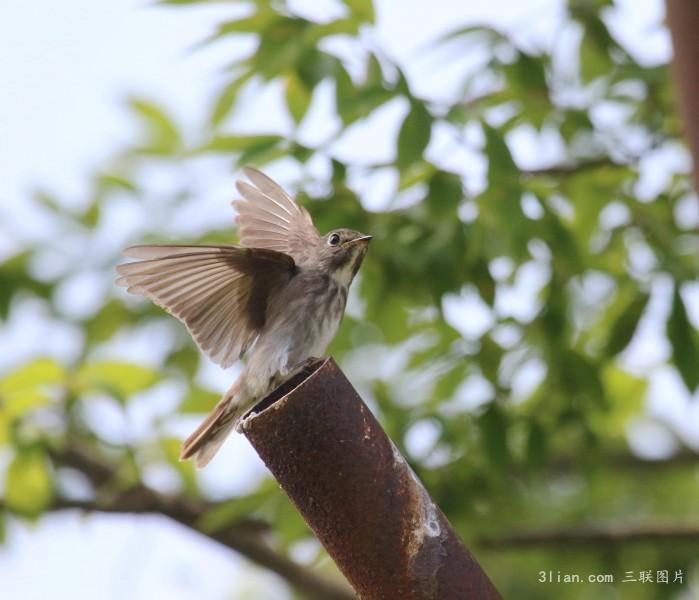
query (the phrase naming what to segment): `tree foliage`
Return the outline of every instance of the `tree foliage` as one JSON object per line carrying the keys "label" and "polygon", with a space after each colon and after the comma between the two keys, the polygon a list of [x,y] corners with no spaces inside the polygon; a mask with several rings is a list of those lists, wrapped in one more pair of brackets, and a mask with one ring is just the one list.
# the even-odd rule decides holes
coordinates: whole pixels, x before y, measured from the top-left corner
{"label": "tree foliage", "polygon": [[[250,2],[248,16],[220,23],[205,45],[227,38],[254,38],[251,52],[234,60],[196,135],[188,135],[159,103],[133,96],[127,106],[141,125],[140,136],[102,164],[90,179],[90,199],[80,210],[43,190],[31,200],[59,233],[24,245],[1,265],[0,317],[10,324],[22,303],[38,302],[48,314],[75,329],[82,342],[74,361],[42,357],[18,365],[0,379],[0,444],[9,450],[1,517],[33,518],[72,501],[61,474],[68,468],[82,470],[92,484],[96,509],[128,510],[128,491],[143,492],[143,472],[152,465],[166,465],[179,480],[180,496],[198,504],[202,519],[190,525],[210,535],[259,522],[280,556],[311,535],[279,489],[267,479],[248,495],[210,502],[190,464],[177,462],[178,443],[167,427],[176,414],[206,412],[219,397],[195,378],[202,359],[179,327],[158,364],[102,360],[99,350],[118,336],[162,324],[163,312],[148,303],[127,301],[111,286],[95,311],[77,317],[61,311],[59,297],[64,284],[87,272],[111,282],[119,247],[83,255],[49,278],[36,277],[36,262],[46,254],[95,246],[109,230],[108,216],[116,205],[139,206],[149,215],[131,241],[163,240],[166,215],[197,201],[196,180],[187,176],[187,165],[216,155],[234,166],[283,164],[300,176],[289,184],[323,231],[341,225],[373,233],[375,240],[356,286],[358,292],[331,350],[452,522],[474,550],[506,598],[573,598],[570,586],[536,583],[539,570],[614,574],[618,583],[628,570],[684,569],[685,579],[696,564],[696,542],[662,537],[634,544],[633,529],[671,520],[689,524],[696,515],[698,484],[687,449],[656,464],[633,456],[627,441],[628,426],[643,415],[649,374],[629,367],[628,353],[645,321],[663,319],[670,349],[666,358],[691,393],[699,386],[699,336],[688,315],[686,290],[699,274],[698,238],[679,218],[691,192],[687,172],[670,172],[661,189],[642,194],[645,162],[659,151],[679,147],[679,124],[671,98],[668,65],[641,66],[607,28],[608,0],[569,0],[564,28],[566,45],[537,50],[519,46],[509,35],[490,27],[465,27],[439,39],[430,50],[477,57],[477,68],[465,69],[460,95],[449,103],[419,96],[403,70],[362,33],[375,26],[371,0],[345,0],[343,17],[319,23],[291,12],[283,2]],[[170,414],[157,416],[146,439],[110,440],[89,418],[89,405],[99,400],[126,415],[133,400],[167,382],[182,391]],[[333,145],[390,104],[404,109],[390,160],[378,164],[337,156]],[[290,136],[269,130],[240,131],[241,97],[253,89],[278,89],[292,127]],[[526,169],[513,151],[522,132],[541,144],[552,137],[561,149],[556,163]],[[299,133],[314,106],[326,101],[338,118],[321,144],[303,144]],[[487,164],[484,186],[467,178],[436,142],[439,137]],[[394,201],[370,212],[356,182],[382,176],[395,181]],[[532,549],[507,543],[512,532],[567,531],[575,535],[561,548],[553,537]],[[614,584],[620,597],[637,599],[679,594],[679,585]],[[629,527],[627,542],[577,543],[590,527]],[[235,229],[226,227],[183,242],[234,241]],[[153,171],[164,172],[172,184],[165,193],[148,182]],[[352,47],[352,65],[332,51],[337,38]],[[164,5],[203,5],[201,0],[163,0]],[[605,109],[616,116],[614,125],[598,116]],[[650,309],[669,297],[666,312]],[[680,435],[664,425],[682,448]]]}

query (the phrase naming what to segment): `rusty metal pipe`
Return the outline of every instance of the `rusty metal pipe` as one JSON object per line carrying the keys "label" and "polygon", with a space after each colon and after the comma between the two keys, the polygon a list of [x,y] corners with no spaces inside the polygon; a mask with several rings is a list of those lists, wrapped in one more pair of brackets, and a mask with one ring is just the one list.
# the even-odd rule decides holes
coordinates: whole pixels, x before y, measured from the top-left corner
{"label": "rusty metal pipe", "polygon": [[696,0],[666,0],[666,18],[671,34],[674,51],[674,58],[672,62],[672,71],[674,78],[674,83],[678,93],[678,105],[683,124],[683,131],[691,153],[693,157],[695,190],[699,192],[699,107],[697,100],[699,92],[699,4]]}
{"label": "rusty metal pipe", "polygon": [[332,359],[317,361],[258,405],[242,425],[244,433],[359,596],[366,600],[476,600],[501,598],[495,588],[372,414]]}

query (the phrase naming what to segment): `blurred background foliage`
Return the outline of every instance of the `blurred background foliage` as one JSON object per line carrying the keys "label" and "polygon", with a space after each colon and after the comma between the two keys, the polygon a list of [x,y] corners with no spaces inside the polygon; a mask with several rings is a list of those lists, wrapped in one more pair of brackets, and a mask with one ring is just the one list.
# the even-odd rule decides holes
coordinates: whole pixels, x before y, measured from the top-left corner
{"label": "blurred background foliage", "polygon": [[[284,180],[323,231],[342,225],[369,232],[375,237],[332,352],[506,598],[680,598],[697,580],[697,537],[699,484],[692,443],[645,409],[648,373],[627,358],[647,320],[663,329],[665,359],[692,394],[699,384],[699,336],[688,315],[687,292],[699,273],[699,236],[682,218],[693,198],[687,171],[670,172],[652,194],[641,193],[646,159],[659,150],[680,147],[680,127],[671,92],[668,65],[641,66],[609,31],[604,18],[612,0],[569,0],[565,43],[546,50],[519,47],[508,35],[489,27],[461,27],[424,50],[445,57],[472,54],[480,63],[463,75],[460,98],[441,104],[417,95],[401,69],[366,34],[376,19],[371,0],[345,0],[343,17],[323,23],[291,13],[282,1],[247,2],[248,15],[221,23],[204,45],[230,38],[250,39],[248,56],[233,57],[217,99],[200,117],[205,124],[192,136],[168,115],[168,108],[136,96],[128,104],[140,126],[139,137],[92,173],[89,202],[68,203],[41,189],[32,200],[54,233],[20,249],[0,266],[0,315],[8,327],[21,304],[38,301],[47,315],[77,332],[79,349],[71,363],[43,357],[16,366],[0,378],[0,442],[8,456],[0,518],[38,519],[44,512],[70,507],[109,511],[162,512],[240,550],[246,557],[287,575],[236,538],[236,534],[280,557],[312,535],[275,484],[267,478],[247,495],[211,499],[190,463],[177,462],[180,440],[167,425],[176,415],[206,413],[219,397],[196,377],[202,360],[183,328],[150,303],[126,297],[110,285],[121,248],[108,240],[115,206],[141,206],[147,218],[130,242],[165,241],[169,215],[196,199],[197,181],[188,176],[187,164],[215,154],[230,162],[230,184],[242,165],[254,164],[274,174],[277,163],[297,176]],[[316,103],[326,102],[335,119],[316,146],[266,130],[242,133],[230,125],[249,86],[276,86],[297,132]],[[374,164],[333,154],[334,143],[390,103],[404,110],[390,161]],[[114,442],[89,417],[89,404],[100,400],[127,421],[131,403],[163,384],[174,391],[169,410],[155,416],[145,434]],[[618,583],[626,571],[683,570],[684,584],[539,584],[538,571],[614,574]],[[169,332],[154,364],[103,359],[102,347],[123,335],[157,335],[165,326]],[[87,274],[103,281],[101,304],[86,314],[67,314],[56,302],[70,282]],[[629,448],[630,423],[647,419],[673,440],[670,451],[649,461]],[[513,159],[512,136],[524,130],[536,144],[555,139],[557,162],[529,171]],[[481,190],[441,160],[462,147],[488,164]],[[391,202],[371,207],[356,183],[379,178],[392,182]],[[56,252],[80,257],[49,276],[37,277],[36,265]],[[146,486],[153,468],[168,471],[178,501]],[[236,231],[230,222],[184,243],[235,241]],[[305,569],[340,578],[319,547]],[[169,182],[165,192],[148,185],[155,173]],[[201,0],[163,0],[166,5],[203,5]],[[286,577],[302,596],[309,594],[293,575]],[[338,38],[352,53],[333,51]],[[449,142],[434,149],[436,135]],[[606,109],[613,119],[595,118]]]}

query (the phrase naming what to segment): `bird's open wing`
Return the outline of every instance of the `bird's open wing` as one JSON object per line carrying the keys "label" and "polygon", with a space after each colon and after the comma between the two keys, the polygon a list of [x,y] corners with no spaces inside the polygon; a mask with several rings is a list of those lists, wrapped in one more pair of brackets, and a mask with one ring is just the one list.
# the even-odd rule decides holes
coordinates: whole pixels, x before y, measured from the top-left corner
{"label": "bird's open wing", "polygon": [[265,248],[289,254],[298,263],[303,262],[309,249],[315,246],[320,239],[320,235],[314,225],[308,212],[300,206],[275,182],[258,170],[248,167],[243,170],[254,186],[242,181],[236,182],[236,186],[243,199],[232,202],[239,215],[237,220],[240,230],[240,244],[250,248]]}
{"label": "bird's open wing", "polygon": [[201,350],[215,362],[225,368],[233,364],[253,342],[264,324],[268,297],[287,285],[295,269],[294,260],[288,255],[271,250],[246,248],[231,246],[142,245],[127,248],[123,254],[141,260],[117,266],[120,276],[115,283],[127,287],[129,292],[145,296],[181,320],[187,327]]}

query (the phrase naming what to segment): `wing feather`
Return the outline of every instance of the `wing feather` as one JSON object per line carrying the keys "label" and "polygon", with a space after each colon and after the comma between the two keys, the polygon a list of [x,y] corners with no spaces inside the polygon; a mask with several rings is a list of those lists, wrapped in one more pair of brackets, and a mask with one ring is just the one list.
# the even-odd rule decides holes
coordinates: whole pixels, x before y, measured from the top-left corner
{"label": "wing feather", "polygon": [[236,182],[236,186],[243,199],[232,202],[237,211],[241,245],[251,248],[263,248],[285,253],[292,257],[296,263],[301,263],[307,258],[309,250],[322,238],[316,229],[308,212],[294,201],[277,183],[261,172],[251,167],[244,167],[244,173],[254,185],[241,181]]}
{"label": "wing feather", "polygon": [[294,260],[288,255],[273,250],[227,246],[144,245],[127,248],[124,255],[141,260],[117,266],[120,277],[115,282],[126,287],[129,292],[145,296],[181,320],[187,327],[201,350],[215,362],[224,367],[232,365],[253,342],[264,324],[267,301],[270,295],[282,289],[293,275],[295,268]]}

